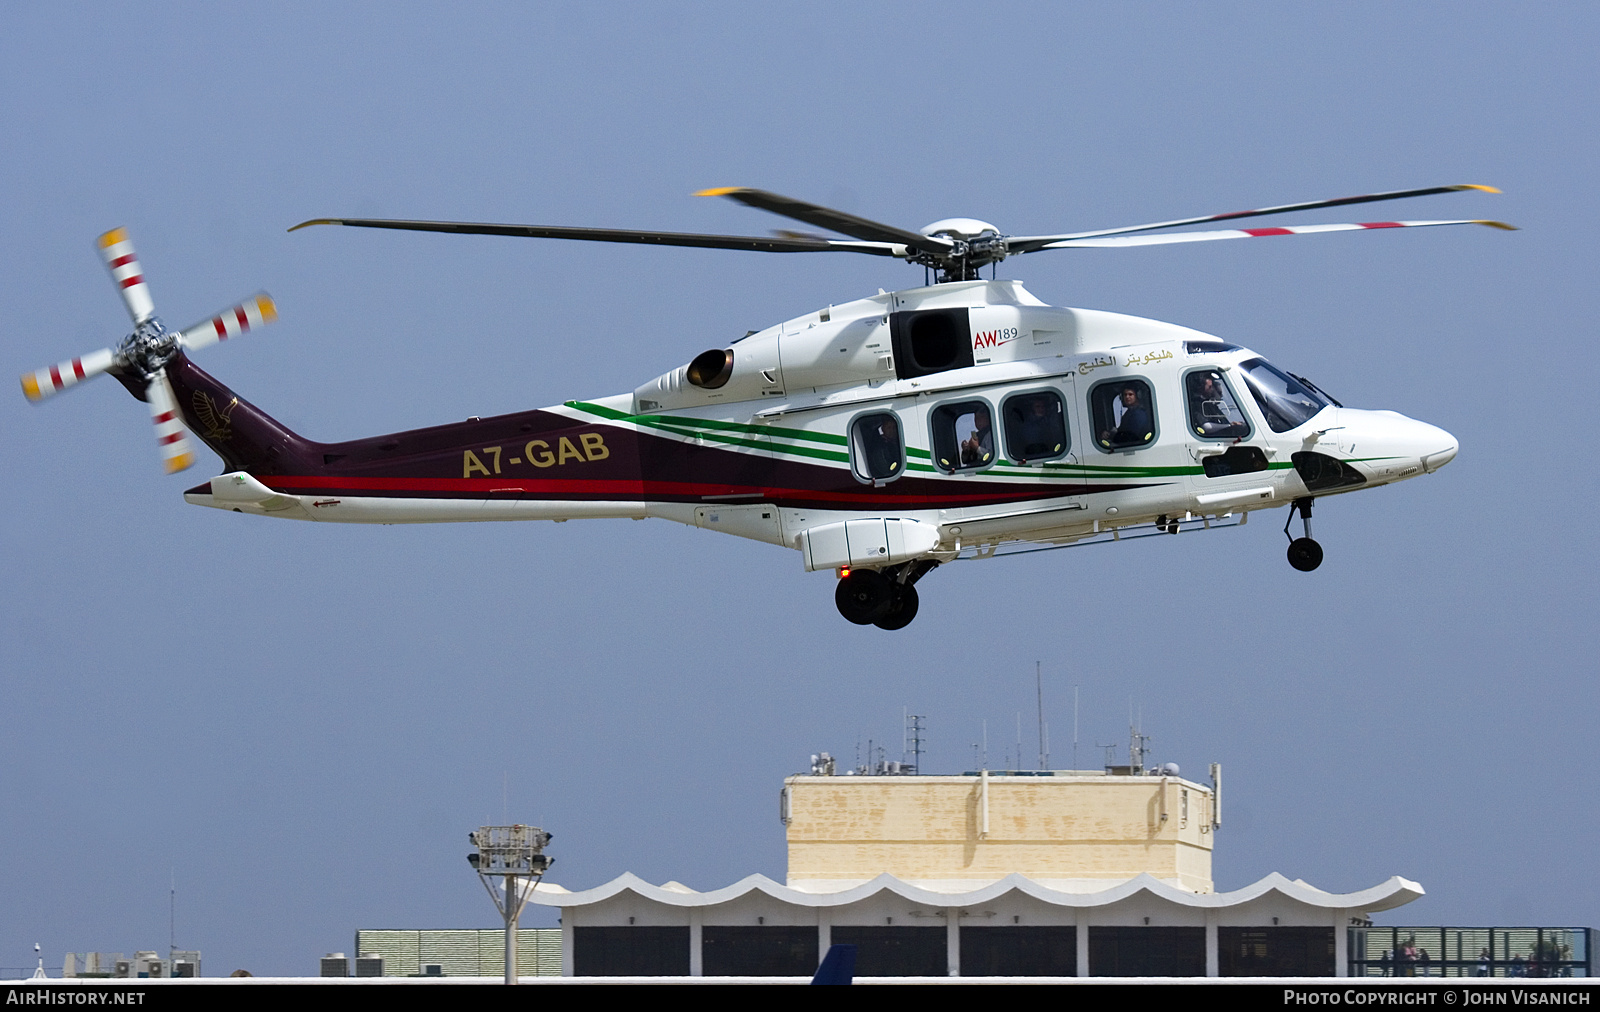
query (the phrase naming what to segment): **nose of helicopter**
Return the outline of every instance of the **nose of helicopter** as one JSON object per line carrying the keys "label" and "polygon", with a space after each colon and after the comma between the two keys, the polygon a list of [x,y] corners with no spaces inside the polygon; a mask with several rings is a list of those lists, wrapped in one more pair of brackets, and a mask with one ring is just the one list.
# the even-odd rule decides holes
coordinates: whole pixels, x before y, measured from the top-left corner
{"label": "nose of helicopter", "polygon": [[1342,409],[1339,416],[1341,449],[1351,456],[1351,463],[1368,472],[1370,478],[1379,481],[1393,480],[1436,471],[1455,458],[1459,449],[1459,441],[1445,429],[1390,411]]}
{"label": "nose of helicopter", "polygon": [[1456,457],[1459,447],[1457,441],[1446,431],[1437,427],[1429,426],[1432,431],[1448,441],[1446,448],[1433,453],[1424,455],[1421,459],[1421,464],[1425,472],[1432,473],[1451,461]]}

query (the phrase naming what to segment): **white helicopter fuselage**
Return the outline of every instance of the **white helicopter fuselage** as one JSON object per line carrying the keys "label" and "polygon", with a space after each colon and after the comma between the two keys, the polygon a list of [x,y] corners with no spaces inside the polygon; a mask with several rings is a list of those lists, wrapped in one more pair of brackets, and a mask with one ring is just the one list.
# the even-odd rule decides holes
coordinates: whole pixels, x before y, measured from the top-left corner
{"label": "white helicopter fuselage", "polygon": [[[700,190],[846,237],[789,232],[760,236],[505,223],[351,218],[312,218],[289,231],[316,225],[785,253],[846,253],[898,259],[931,270],[936,284],[828,307],[711,350],[627,394],[337,443],[320,443],[293,432],[195,365],[187,355],[275,320],[277,306],[262,292],[191,328],[171,332],[159,319],[132,242],[120,227],[99,237],[99,251],[135,327],[120,344],[22,374],[21,389],[35,403],[106,372],[147,405],[167,472],[193,465],[190,431],[222,458],[225,473],[184,493],[191,504],[288,519],[375,524],[586,518],[661,518],[798,550],[808,571],[836,569],[835,604],[849,622],[896,631],[915,619],[920,577],[951,560],[1244,523],[1252,511],[1287,503],[1305,526],[1286,552],[1293,568],[1314,571],[1324,556],[1310,532],[1313,499],[1430,473],[1453,459],[1459,446],[1450,433],[1392,412],[1352,410],[1249,350],[1183,327],[1111,313],[1047,306],[1014,281],[981,280],[983,267],[1044,250],[1130,247],[1473,224],[1514,231],[1507,223],[1482,219],[1375,221],[1236,228],[1244,219],[1466,191],[1500,192],[1477,183],[1372,193],[1080,232],[1012,236],[976,218],[946,218],[916,232],[757,188],[728,187]],[[1228,228],[1173,232],[1204,223]]]}
{"label": "white helicopter fuselage", "polygon": [[[739,340],[624,394],[546,408],[532,440],[462,438],[429,454],[447,454],[451,477],[435,479],[425,495],[408,495],[403,479],[358,480],[346,472],[320,480],[234,471],[188,493],[190,503],[284,518],[363,523],[657,517],[799,550],[807,570],[943,562],[1017,542],[1064,544],[1156,523],[1176,534],[1180,524],[1237,521],[1249,512],[1384,484],[1436,470],[1456,455],[1458,443],[1448,432],[1396,413],[1342,408],[1251,352],[1189,328],[1108,312],[1047,306],[1014,281],[967,281],[877,295],[802,316]],[[431,433],[519,418],[504,416],[426,430]],[[332,462],[344,444],[318,444]]]}

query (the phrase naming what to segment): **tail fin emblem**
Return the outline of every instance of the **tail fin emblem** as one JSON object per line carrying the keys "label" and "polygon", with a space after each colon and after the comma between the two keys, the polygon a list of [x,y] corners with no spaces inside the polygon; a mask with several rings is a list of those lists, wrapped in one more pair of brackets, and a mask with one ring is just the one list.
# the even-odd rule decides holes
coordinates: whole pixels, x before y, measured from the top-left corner
{"label": "tail fin emblem", "polygon": [[220,409],[209,395],[198,390],[193,392],[191,400],[195,414],[204,427],[201,437],[208,441],[227,442],[233,437],[230,422],[231,414],[240,401],[235,396],[227,405]]}

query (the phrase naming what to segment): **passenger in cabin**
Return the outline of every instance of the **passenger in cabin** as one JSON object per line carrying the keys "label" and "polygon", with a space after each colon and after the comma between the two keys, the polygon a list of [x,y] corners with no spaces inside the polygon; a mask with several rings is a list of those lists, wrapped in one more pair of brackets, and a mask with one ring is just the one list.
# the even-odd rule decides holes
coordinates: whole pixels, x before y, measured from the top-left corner
{"label": "passenger in cabin", "polygon": [[897,424],[892,415],[879,415],[858,422],[867,476],[875,481],[885,480],[896,476],[900,465],[901,447]]}
{"label": "passenger in cabin", "polygon": [[1192,373],[1187,380],[1190,404],[1191,424],[1197,434],[1214,438],[1241,437],[1249,435],[1249,426],[1227,388],[1216,373]]}
{"label": "passenger in cabin", "polygon": [[992,459],[994,450],[992,423],[988,409],[980,408],[972,415],[973,428],[970,437],[960,444],[960,459],[963,467],[977,466],[988,463]]}
{"label": "passenger in cabin", "polygon": [[1115,429],[1103,431],[1100,436],[1103,445],[1118,447],[1140,445],[1148,441],[1153,434],[1149,409],[1141,403],[1138,387],[1130,383],[1121,390],[1120,399],[1123,409],[1122,416]]}
{"label": "passenger in cabin", "polygon": [[1066,436],[1059,398],[1048,392],[1013,398],[1008,409],[1011,418],[1008,444],[1012,455],[1018,462],[1054,457],[1062,451]]}

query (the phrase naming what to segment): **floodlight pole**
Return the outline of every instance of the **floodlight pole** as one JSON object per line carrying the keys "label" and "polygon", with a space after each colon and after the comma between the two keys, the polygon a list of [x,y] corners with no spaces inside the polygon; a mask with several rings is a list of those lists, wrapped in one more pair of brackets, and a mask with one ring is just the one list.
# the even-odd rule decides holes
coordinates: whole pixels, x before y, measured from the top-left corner
{"label": "floodlight pole", "polygon": [[[520,914],[527,898],[554,860],[541,852],[552,836],[537,827],[521,825],[507,826],[484,826],[469,835],[469,839],[478,849],[467,857],[501,915],[505,925],[505,984],[517,983],[517,936]],[[498,895],[489,881],[490,876],[502,878],[503,890]],[[519,877],[531,880],[525,890],[519,887]]]}

